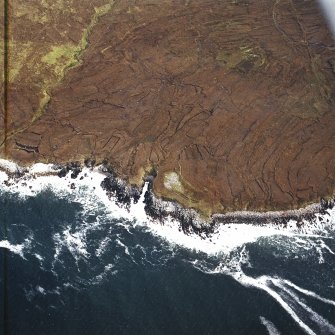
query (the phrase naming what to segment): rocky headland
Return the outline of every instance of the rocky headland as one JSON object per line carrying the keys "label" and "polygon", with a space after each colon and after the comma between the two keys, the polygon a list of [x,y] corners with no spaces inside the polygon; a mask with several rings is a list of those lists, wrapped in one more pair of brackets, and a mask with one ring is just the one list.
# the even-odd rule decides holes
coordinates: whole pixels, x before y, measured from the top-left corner
{"label": "rocky headland", "polygon": [[[124,209],[129,213],[133,213],[138,220],[137,213],[133,206],[141,202],[140,207],[144,206],[144,211],[146,215],[146,221],[162,224],[172,220],[185,234],[196,234],[203,238],[211,238],[222,224],[229,226],[239,224],[251,224],[259,226],[272,225],[279,229],[292,228],[307,228],[318,223],[327,225],[332,223],[330,214],[335,205],[335,198],[329,200],[321,199],[320,203],[316,203],[296,210],[274,211],[259,212],[255,211],[236,211],[213,215],[209,218],[202,215],[199,211],[181,206],[178,202],[156,196],[153,191],[153,181],[156,176],[147,175],[142,186],[130,185],[124,180],[118,178],[111,167],[107,165],[95,166],[95,162],[91,160],[86,160],[83,165],[78,162],[71,162],[66,165],[38,164],[28,167],[22,167],[12,162],[0,159],[0,173],[4,171],[7,177],[2,179],[5,186],[16,192],[21,188],[29,188],[35,195],[37,190],[32,190],[31,182],[41,177],[50,177],[65,178],[62,191],[74,192],[86,182],[92,183],[93,176],[96,180],[96,174],[100,175],[100,182],[95,181],[93,189],[102,189],[107,196],[109,201]],[[59,182],[54,180],[43,184],[46,188],[53,187]]]}

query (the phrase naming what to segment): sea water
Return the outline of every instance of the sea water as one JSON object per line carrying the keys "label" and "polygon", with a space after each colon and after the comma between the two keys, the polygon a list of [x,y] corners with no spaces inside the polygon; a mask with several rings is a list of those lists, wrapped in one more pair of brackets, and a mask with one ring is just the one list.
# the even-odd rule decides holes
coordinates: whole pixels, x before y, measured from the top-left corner
{"label": "sea water", "polygon": [[277,334],[335,334],[335,210],[328,210],[325,215],[316,215],[314,221],[297,228],[294,222],[290,222],[286,228],[269,225],[228,224],[217,227],[212,235],[206,238],[193,234],[186,235],[180,229],[178,222],[168,219],[163,222],[154,222],[146,216],[143,203],[144,191],[139,202],[128,209],[109,199],[99,185],[105,176],[97,170],[84,169],[74,182],[69,176],[63,177],[40,175],[51,167],[35,165],[29,174],[14,183],[9,183],[7,174],[0,171],[0,334],[48,335],[121,334],[244,334],[248,335]]}

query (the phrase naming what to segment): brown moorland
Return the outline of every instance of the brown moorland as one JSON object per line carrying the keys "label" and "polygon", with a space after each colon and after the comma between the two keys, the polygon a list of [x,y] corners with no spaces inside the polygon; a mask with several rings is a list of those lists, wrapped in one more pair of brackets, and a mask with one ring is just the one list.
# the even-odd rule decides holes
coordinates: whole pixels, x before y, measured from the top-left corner
{"label": "brown moorland", "polygon": [[8,0],[7,29],[10,39],[2,48],[7,55],[8,70],[5,74],[7,102],[2,99],[0,155],[25,165],[35,162],[63,163],[91,158],[99,162],[107,160],[118,175],[133,184],[140,184],[144,175],[155,171],[154,192],[159,196],[176,200],[187,207],[195,208],[206,215],[234,210],[291,209],[317,201],[322,197],[333,196],[335,188],[335,46],[316,0],[123,0],[116,1],[96,0],[91,1],[73,0]]}

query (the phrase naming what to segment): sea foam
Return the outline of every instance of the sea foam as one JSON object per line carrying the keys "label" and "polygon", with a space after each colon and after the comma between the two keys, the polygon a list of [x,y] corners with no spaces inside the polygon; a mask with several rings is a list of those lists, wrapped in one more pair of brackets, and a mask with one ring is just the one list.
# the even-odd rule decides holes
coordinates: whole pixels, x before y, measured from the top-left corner
{"label": "sea foam", "polygon": [[[103,206],[103,210],[114,218],[125,219],[134,225],[144,226],[153,234],[171,243],[176,244],[195,251],[204,252],[208,254],[228,253],[244,244],[257,241],[260,237],[281,236],[294,237],[298,240],[299,236],[315,238],[326,237],[329,231],[334,231],[335,223],[335,208],[326,210],[325,214],[316,214],[311,222],[306,222],[301,227],[297,227],[297,222],[290,219],[285,227],[273,224],[259,225],[244,223],[232,223],[218,224],[211,234],[207,236],[199,234],[185,234],[180,228],[180,224],[176,218],[168,216],[160,220],[154,220],[146,214],[144,200],[145,193],[148,189],[148,181],[144,185],[140,198],[137,203],[131,202],[129,207],[122,206],[115,198],[108,196],[105,190],[100,186],[106,175],[102,167],[88,168],[84,167],[75,180],[71,178],[71,172],[61,179],[57,174],[60,167],[38,163],[28,168],[21,177],[10,179],[10,174],[25,170],[11,161],[0,160],[0,189],[13,193],[22,198],[34,196],[46,189],[51,189],[57,196],[81,203],[85,212],[89,212],[98,206]],[[84,254],[83,247],[76,237],[69,234],[63,237],[68,241],[69,246],[75,246]]]}
{"label": "sea foam", "polygon": [[[192,256],[189,261],[194,268],[209,275],[228,275],[245,287],[253,287],[266,293],[277,302],[306,334],[317,334],[320,329],[330,334],[335,332],[334,326],[305,303],[304,298],[314,299],[330,306],[335,306],[335,301],[303,287],[287,279],[269,275],[253,276],[246,274],[245,269],[254,267],[246,245],[265,239],[278,249],[281,257],[291,256],[302,257],[311,250],[319,256],[319,264],[325,261],[324,254],[335,254],[326,241],[334,239],[335,225],[335,208],[326,210],[323,214],[315,214],[312,220],[298,227],[296,220],[290,220],[285,226],[272,224],[264,225],[257,225],[245,223],[234,223],[218,224],[208,236],[184,233],[177,219],[168,216],[160,221],[154,220],[146,214],[144,200],[149,184],[145,182],[139,201],[127,207],[117,202],[116,198],[110,197],[100,185],[106,176],[101,167],[83,168],[75,180],[69,173],[61,179],[57,174],[57,166],[39,164],[31,167],[24,174],[24,169],[8,161],[0,160],[0,195],[3,191],[15,194],[20,198],[33,197],[44,190],[51,189],[57,196],[82,205],[84,217],[101,210],[106,218],[121,219],[119,223],[130,233],[136,228],[143,229],[162,241],[169,249],[182,248],[191,252]],[[59,261],[59,257],[64,250],[69,251],[77,263],[90,257],[87,238],[88,232],[105,224],[99,215],[94,222],[84,222],[73,230],[67,227],[54,235],[55,251],[53,266]],[[131,248],[117,236],[112,239],[105,235],[95,253],[95,257],[102,257],[109,244],[114,243],[123,249],[124,256],[134,260],[133,255],[134,249],[141,251],[145,259],[147,251],[141,244]],[[118,271],[116,263],[108,263],[104,268],[90,283],[98,284],[109,275],[116,275]],[[26,250],[29,250],[29,241],[19,245],[12,244],[4,239],[0,244],[0,248],[5,248],[23,257]],[[280,333],[272,322],[263,317],[259,320],[266,328],[269,334]],[[208,260],[198,257],[199,253],[205,254]],[[18,178],[11,178],[10,174],[19,174]],[[42,263],[43,259],[38,258]]]}

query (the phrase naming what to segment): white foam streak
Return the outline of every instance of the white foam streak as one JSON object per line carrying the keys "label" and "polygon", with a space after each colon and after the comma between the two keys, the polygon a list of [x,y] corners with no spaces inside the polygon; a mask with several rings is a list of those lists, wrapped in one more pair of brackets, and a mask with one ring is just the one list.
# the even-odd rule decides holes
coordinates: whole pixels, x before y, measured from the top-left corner
{"label": "white foam streak", "polygon": [[266,319],[265,317],[261,316],[260,315],[260,320],[262,324],[266,327],[267,330],[269,335],[279,335],[281,334],[277,329],[272,322]]}
{"label": "white foam streak", "polygon": [[96,249],[95,254],[98,258],[99,257],[105,253],[108,245],[111,241],[109,237],[105,237],[100,243],[99,247]]}
{"label": "white foam streak", "polygon": [[320,247],[326,250],[330,253],[334,255],[335,255],[334,251],[322,240],[320,240]]}
{"label": "white foam streak", "polygon": [[38,285],[36,287],[36,291],[42,294],[42,295],[46,295],[46,290],[42,287]]}
{"label": "white foam streak", "polygon": [[111,264],[109,264],[104,267],[104,271],[100,274],[96,276],[93,280],[90,281],[91,284],[95,285],[99,284],[103,281],[105,280],[108,275],[112,275],[112,276],[117,274],[118,272],[118,270],[113,270],[115,267],[115,265]]}
{"label": "white foam streak", "polygon": [[307,334],[312,335],[317,335],[310,327],[301,320],[294,310],[290,307],[288,303],[284,301],[282,297],[268,286],[271,281],[271,277],[265,276],[254,278],[245,275],[241,273],[237,273],[232,276],[240,283],[247,287],[255,287],[260,289],[264,291],[270,295],[291,317]]}
{"label": "white foam streak", "polygon": [[292,292],[292,291],[281,284],[282,280],[272,280],[273,283],[284,291],[296,302],[309,314],[309,319],[314,321],[319,327],[321,329],[326,330],[328,334],[335,334],[335,327],[332,325],[325,319],[320,315],[313,310],[300,300],[298,296]]}
{"label": "white foam streak", "polygon": [[[241,248],[233,252],[227,257],[222,258],[222,262],[212,270],[207,265],[197,261],[192,262],[194,266],[204,273],[215,274],[224,274],[232,277],[239,283],[246,287],[251,287],[259,289],[265,292],[275,300],[290,316],[300,328],[304,330],[306,334],[318,334],[302,319],[311,320],[318,325],[319,329],[326,330],[330,334],[335,334],[335,327],[305,304],[290,288],[291,287],[304,294],[317,299],[328,304],[335,305],[334,301],[322,297],[313,292],[304,289],[287,280],[264,275],[256,278],[246,275],[241,266],[251,266],[248,252],[245,246]],[[266,323],[266,319],[261,319],[261,321],[267,328],[269,334],[277,334],[270,324]],[[273,289],[278,287],[279,291]],[[301,307],[298,309],[296,303]],[[306,319],[306,312],[308,316]]]}
{"label": "white foam streak", "polygon": [[25,247],[25,245],[23,244],[12,244],[7,240],[4,240],[0,241],[0,248],[4,248],[7,249],[12,252],[19,255],[23,258],[24,258],[24,254],[23,251]]}
{"label": "white foam streak", "polygon": [[125,255],[126,253],[129,257],[130,255],[130,253],[128,247],[122,242],[118,239],[116,241],[117,244],[124,248],[125,251]]}
{"label": "white foam streak", "polygon": [[82,235],[80,231],[74,232],[76,233],[71,233],[69,229],[68,229],[63,232],[63,240],[66,244],[67,248],[76,259],[80,257],[84,257],[84,258],[88,257],[89,254],[86,248],[85,238]]}
{"label": "white foam streak", "polygon": [[329,304],[335,306],[335,301],[322,297],[313,292],[302,288],[287,280],[283,280],[283,281],[286,285],[291,287],[300,292],[306,295],[314,298],[324,303]]}

